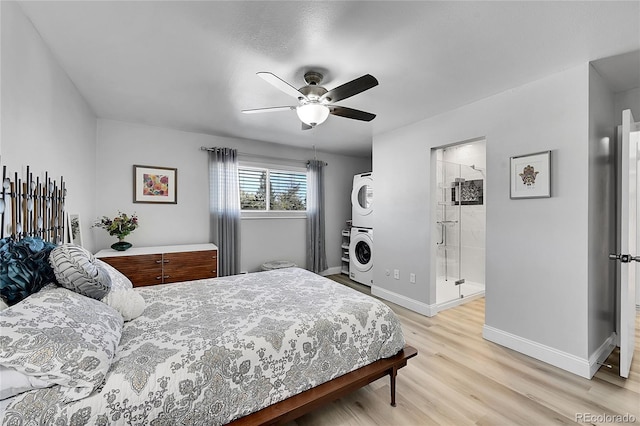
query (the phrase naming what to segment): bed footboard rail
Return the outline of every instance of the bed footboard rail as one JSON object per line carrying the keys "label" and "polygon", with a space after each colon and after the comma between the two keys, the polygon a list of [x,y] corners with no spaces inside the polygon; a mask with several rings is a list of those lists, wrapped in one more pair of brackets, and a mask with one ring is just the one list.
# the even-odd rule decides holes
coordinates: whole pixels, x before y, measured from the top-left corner
{"label": "bed footboard rail", "polygon": [[391,406],[397,405],[395,396],[397,371],[407,365],[407,361],[418,353],[414,347],[407,345],[393,357],[379,360],[375,362],[294,396],[244,417],[237,419],[229,424],[234,426],[257,425],[269,425],[284,424],[375,381],[387,375],[390,375],[391,399]]}

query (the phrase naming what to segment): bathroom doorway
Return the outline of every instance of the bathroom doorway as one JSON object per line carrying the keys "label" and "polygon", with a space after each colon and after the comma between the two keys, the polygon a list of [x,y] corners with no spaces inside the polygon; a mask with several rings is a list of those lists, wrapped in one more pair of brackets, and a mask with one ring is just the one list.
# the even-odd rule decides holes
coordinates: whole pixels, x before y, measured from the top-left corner
{"label": "bathroom doorway", "polygon": [[435,219],[433,252],[435,257],[435,279],[437,312],[483,296],[485,292],[486,188],[486,142],[484,138],[443,147],[433,151],[436,158],[436,188],[434,200]]}

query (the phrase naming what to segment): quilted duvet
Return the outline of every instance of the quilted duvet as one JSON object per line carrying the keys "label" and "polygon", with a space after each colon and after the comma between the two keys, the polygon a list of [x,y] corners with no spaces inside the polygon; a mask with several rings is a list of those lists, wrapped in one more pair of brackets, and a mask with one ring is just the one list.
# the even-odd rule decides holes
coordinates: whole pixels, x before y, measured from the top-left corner
{"label": "quilted duvet", "polygon": [[135,289],[144,297],[147,306],[142,316],[125,324],[115,356],[102,385],[85,399],[64,403],[58,386],[29,391],[16,397],[4,414],[4,424],[143,425],[173,425],[182,424],[207,425],[224,424],[378,360],[396,354],[405,344],[398,318],[386,305],[368,296],[302,269],[290,268],[252,274],[140,288]]}

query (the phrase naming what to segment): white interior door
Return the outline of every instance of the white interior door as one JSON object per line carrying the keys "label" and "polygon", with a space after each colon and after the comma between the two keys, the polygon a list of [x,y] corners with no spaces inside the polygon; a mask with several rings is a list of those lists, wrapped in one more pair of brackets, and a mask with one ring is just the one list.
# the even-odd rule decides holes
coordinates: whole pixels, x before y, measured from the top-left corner
{"label": "white interior door", "polygon": [[635,305],[636,299],[635,295],[638,277],[637,266],[640,260],[637,248],[638,238],[637,232],[638,224],[638,190],[638,135],[640,131],[640,123],[635,123],[631,110],[624,110],[622,119],[621,147],[620,217],[620,253],[614,256],[620,261],[620,344],[620,376],[628,378],[635,345],[635,320],[636,312]]}

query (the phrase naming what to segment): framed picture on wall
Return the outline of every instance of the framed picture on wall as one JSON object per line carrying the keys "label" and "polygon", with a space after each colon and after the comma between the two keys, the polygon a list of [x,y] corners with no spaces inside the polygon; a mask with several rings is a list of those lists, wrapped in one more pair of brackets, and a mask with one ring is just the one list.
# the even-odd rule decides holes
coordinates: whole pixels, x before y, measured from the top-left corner
{"label": "framed picture on wall", "polygon": [[551,151],[544,151],[510,158],[510,199],[533,198],[547,198],[551,196],[551,166],[550,162],[551,158]]}
{"label": "framed picture on wall", "polygon": [[133,202],[139,203],[177,204],[177,168],[172,168],[138,165],[133,166],[134,191]]}

